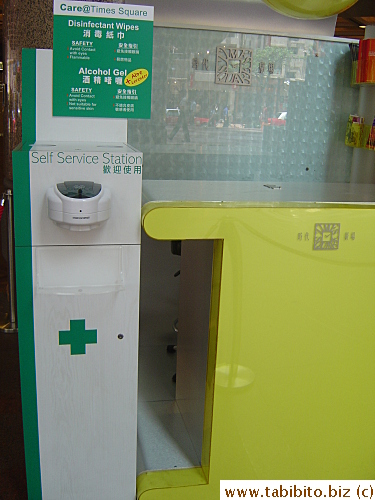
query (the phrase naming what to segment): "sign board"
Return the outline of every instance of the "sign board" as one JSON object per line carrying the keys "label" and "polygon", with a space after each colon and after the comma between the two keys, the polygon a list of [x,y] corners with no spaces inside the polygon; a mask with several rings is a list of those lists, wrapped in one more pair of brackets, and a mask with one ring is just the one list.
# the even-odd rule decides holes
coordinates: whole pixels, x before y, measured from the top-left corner
{"label": "sign board", "polygon": [[151,104],[153,29],[153,7],[109,3],[54,0],[53,78],[53,116],[129,118],[150,118]]}

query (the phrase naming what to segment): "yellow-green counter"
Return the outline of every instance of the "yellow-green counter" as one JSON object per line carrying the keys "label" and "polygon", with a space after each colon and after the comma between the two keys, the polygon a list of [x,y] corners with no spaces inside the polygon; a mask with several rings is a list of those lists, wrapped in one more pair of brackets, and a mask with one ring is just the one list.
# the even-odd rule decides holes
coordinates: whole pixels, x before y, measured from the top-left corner
{"label": "yellow-green counter", "polygon": [[201,467],[189,469],[145,472],[138,477],[138,497],[142,500],[213,500],[219,498],[220,479],[373,479],[375,475],[375,194],[373,186],[354,186],[347,184],[281,184],[200,182],[146,181],[144,185],[143,228],[149,237],[161,240],[213,240],[212,281]]}

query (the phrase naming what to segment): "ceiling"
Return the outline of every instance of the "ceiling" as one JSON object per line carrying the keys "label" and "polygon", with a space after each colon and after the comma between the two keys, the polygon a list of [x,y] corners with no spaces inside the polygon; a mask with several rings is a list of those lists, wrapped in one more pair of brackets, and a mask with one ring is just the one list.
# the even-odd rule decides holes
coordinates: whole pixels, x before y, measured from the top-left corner
{"label": "ceiling", "polygon": [[359,0],[354,5],[345,11],[338,15],[336,25],[335,36],[340,37],[349,38],[362,39],[364,35],[364,28],[360,28],[360,26],[364,26],[372,24],[375,24],[375,0]]}

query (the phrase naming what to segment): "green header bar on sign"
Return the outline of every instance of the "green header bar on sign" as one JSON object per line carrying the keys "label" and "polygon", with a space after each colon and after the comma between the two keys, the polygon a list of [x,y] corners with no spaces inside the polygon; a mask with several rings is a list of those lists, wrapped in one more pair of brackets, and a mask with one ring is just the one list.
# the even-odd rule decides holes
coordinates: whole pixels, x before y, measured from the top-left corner
{"label": "green header bar on sign", "polygon": [[153,7],[106,3],[54,0],[53,86],[53,116],[128,118],[140,118],[149,119],[151,111],[152,59],[153,35]]}

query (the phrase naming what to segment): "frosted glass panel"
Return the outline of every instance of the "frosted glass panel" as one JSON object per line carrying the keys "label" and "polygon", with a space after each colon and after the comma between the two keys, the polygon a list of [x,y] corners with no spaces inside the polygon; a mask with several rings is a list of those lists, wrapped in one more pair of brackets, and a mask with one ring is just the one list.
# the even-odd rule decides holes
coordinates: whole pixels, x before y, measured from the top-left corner
{"label": "frosted glass panel", "polygon": [[[346,125],[349,113],[356,113],[358,106],[358,89],[350,87],[351,61],[349,44],[341,41],[329,41],[187,29],[176,29],[155,27],[154,34],[152,105],[151,120],[128,120],[128,142],[144,153],[143,179],[242,180],[265,181],[349,182],[353,150],[344,144]],[[234,49],[243,48],[252,49],[251,82],[249,86],[215,83],[216,51],[218,46]],[[241,61],[235,57],[227,67],[229,75],[238,72]]]}

